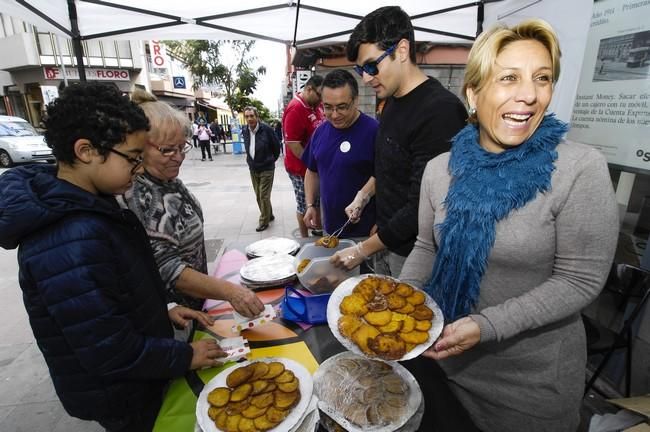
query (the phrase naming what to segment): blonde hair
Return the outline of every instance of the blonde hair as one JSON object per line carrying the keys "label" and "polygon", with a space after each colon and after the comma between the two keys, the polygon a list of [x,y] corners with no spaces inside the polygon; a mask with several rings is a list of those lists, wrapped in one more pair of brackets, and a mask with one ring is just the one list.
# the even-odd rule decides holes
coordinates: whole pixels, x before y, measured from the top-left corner
{"label": "blonde hair", "polygon": [[131,100],[143,110],[149,121],[151,127],[148,133],[149,138],[152,143],[159,145],[167,144],[180,133],[187,139],[191,134],[191,128],[189,120],[184,114],[167,103],[158,100],[153,94],[141,89],[137,89],[132,93]]}
{"label": "blonde hair", "polygon": [[502,24],[498,24],[478,37],[472,47],[469,54],[464,77],[463,94],[467,96],[467,91],[470,87],[476,93],[480,91],[492,73],[498,55],[512,42],[528,40],[534,40],[540,42],[549,52],[552,65],[552,79],[553,83],[557,82],[560,72],[560,61],[561,53],[557,36],[554,30],[546,21],[539,19],[530,19],[522,22],[512,27],[508,27]]}

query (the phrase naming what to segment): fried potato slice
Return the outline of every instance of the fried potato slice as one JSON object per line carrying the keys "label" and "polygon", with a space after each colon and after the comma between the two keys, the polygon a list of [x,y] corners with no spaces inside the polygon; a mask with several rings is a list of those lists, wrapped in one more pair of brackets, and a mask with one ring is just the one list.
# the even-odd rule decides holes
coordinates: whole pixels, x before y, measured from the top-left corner
{"label": "fried potato slice", "polygon": [[226,426],[225,430],[228,432],[239,432],[238,426],[240,421],[242,417],[240,414],[235,414],[237,415],[228,416],[226,420]]}
{"label": "fried potato slice", "polygon": [[252,387],[251,396],[253,396],[259,394],[265,391],[266,389],[269,385],[269,381],[261,379],[254,381],[251,383],[253,388]]}
{"label": "fried potato slice", "polygon": [[252,384],[248,383],[244,383],[234,389],[230,395],[230,401],[235,402],[239,402],[244,400],[249,397],[251,393],[253,388]]}
{"label": "fried potato slice", "polygon": [[269,371],[263,376],[261,378],[266,380],[273,379],[280,375],[283,371],[284,373],[285,368],[284,364],[280,362],[270,362],[266,364],[269,366]]}
{"label": "fried potato slice", "polygon": [[267,374],[269,370],[269,367],[267,363],[263,362],[256,362],[250,364],[249,367],[253,367],[254,372],[249,381],[254,381],[259,379],[263,376]]}
{"label": "fried potato slice", "polygon": [[368,279],[364,279],[357,284],[354,288],[352,292],[360,295],[364,298],[366,302],[370,301],[375,297],[376,293],[376,289],[375,284]]}
{"label": "fried potato slice", "polygon": [[403,325],[403,321],[392,321],[392,319],[389,323],[383,326],[378,327],[378,330],[382,333],[395,333],[401,330]]}
{"label": "fried potato slice", "polygon": [[353,333],[352,338],[353,342],[365,353],[372,356],[374,352],[368,348],[368,340],[374,338],[380,334],[379,330],[372,326],[367,324],[363,324],[362,326]]}
{"label": "fried potato slice", "polygon": [[416,320],[415,330],[420,331],[428,331],[432,326],[432,325],[431,321],[427,320]]}
{"label": "fried potato slice", "polygon": [[[274,401],[273,406],[280,410],[287,410],[297,404],[300,399],[300,392],[296,390],[292,392],[284,392],[277,390],[274,393]],[[267,410],[267,418],[269,413]]]}
{"label": "fried potato slice", "polygon": [[292,392],[298,389],[299,385],[299,381],[297,377],[294,377],[294,380],[288,383],[279,383],[278,385],[278,389],[283,392]]}
{"label": "fried potato slice", "polygon": [[268,386],[264,391],[263,393],[266,393],[275,391],[277,388],[277,384],[274,382],[270,382]]}
{"label": "fried potato slice", "polygon": [[223,387],[218,387],[211,391],[208,395],[207,399],[210,405],[217,407],[222,407],[226,405],[230,401],[231,391],[229,388]]}
{"label": "fried potato slice", "polygon": [[255,427],[253,419],[242,417],[239,422],[238,427],[238,432],[256,432],[259,430]]}
{"label": "fried potato slice", "polygon": [[270,392],[266,392],[252,397],[250,401],[251,405],[253,405],[259,408],[265,408],[273,404],[274,400],[274,393]]}
{"label": "fried potato slice", "polygon": [[392,374],[382,380],[383,388],[389,393],[402,396],[405,395],[408,389],[408,385],[396,374]]}
{"label": "fried potato slice", "polygon": [[415,311],[415,306],[407,302],[403,307],[393,310],[396,312],[404,314],[409,314]]}
{"label": "fried potato slice", "polygon": [[327,248],[333,248],[337,247],[339,243],[339,239],[337,237],[329,236],[323,236],[315,242],[316,247],[317,246],[321,246]]}
{"label": "fried potato slice", "polygon": [[250,399],[247,398],[247,399],[237,402],[230,401],[225,407],[226,412],[228,415],[232,415],[239,414],[244,410],[251,404]]}
{"label": "fried potato slice", "polygon": [[218,416],[221,412],[225,411],[225,408],[221,407],[221,408],[213,406],[210,406],[209,410],[208,408],[208,415],[214,422]]}
{"label": "fried potato slice", "polygon": [[251,404],[244,410],[241,413],[242,416],[249,419],[253,419],[265,414],[268,408],[268,407],[261,408]]}
{"label": "fried potato slice", "polygon": [[399,337],[405,342],[415,344],[421,344],[426,342],[429,338],[429,333],[427,332],[415,331],[415,330],[408,333],[399,333]]}
{"label": "fried potato slice", "polygon": [[231,388],[235,388],[249,380],[254,373],[254,369],[248,366],[240,367],[236,369],[227,376],[226,381],[227,386]]}
{"label": "fried potato slice", "polygon": [[405,306],[407,303],[405,298],[393,292],[387,296],[388,308],[391,310],[396,310],[401,308]]}
{"label": "fried potato slice", "polygon": [[369,311],[376,311],[374,312],[386,310],[388,308],[388,304],[386,296],[378,292],[373,299],[369,301],[366,305]]}
{"label": "fried potato slice", "polygon": [[392,312],[388,310],[376,312],[369,312],[364,315],[363,316],[367,323],[376,326],[382,326],[388,324],[391,320]]}
{"label": "fried potato slice", "polygon": [[216,419],[213,421],[215,421],[215,425],[222,431],[226,430],[226,424],[228,417],[226,410],[223,410],[222,412],[218,414]]}
{"label": "fried potato slice", "polygon": [[342,315],[338,321],[338,327],[339,331],[343,336],[347,338],[351,338],[352,334],[364,323],[360,319],[353,315]]}
{"label": "fried potato slice", "polygon": [[433,317],[433,311],[427,306],[423,304],[422,304],[415,307],[415,311],[410,314],[417,320],[431,320]]}
{"label": "fried potato slice", "polygon": [[421,304],[424,304],[425,300],[425,296],[422,292],[418,291],[414,291],[410,296],[406,297],[407,302],[413,306],[417,306]]}
{"label": "fried potato slice", "polygon": [[407,333],[411,332],[415,329],[416,321],[412,316],[407,315],[404,320],[403,323],[402,330],[401,328],[401,333]]}
{"label": "fried potato slice", "polygon": [[287,383],[293,381],[295,377],[294,373],[290,370],[286,370],[281,374],[275,378],[275,383],[279,384],[283,383]]}
{"label": "fried potato slice", "polygon": [[395,289],[397,285],[395,282],[387,279],[381,279],[378,283],[378,290],[381,294],[386,295],[392,293]]}
{"label": "fried potato slice", "polygon": [[349,315],[362,316],[368,312],[365,299],[359,294],[354,293],[344,297],[339,307],[342,314]]}
{"label": "fried potato slice", "polygon": [[368,341],[368,347],[380,357],[387,360],[395,360],[403,357],[406,352],[406,347],[404,341],[400,339],[395,335],[391,334],[381,334]]}
{"label": "fried potato slice", "polygon": [[280,422],[272,422],[267,419],[266,415],[263,416],[261,416],[254,419],[254,424],[255,426],[258,430],[263,432],[273,428]]}
{"label": "fried potato slice", "polygon": [[301,260],[296,269],[297,273],[301,273],[305,268],[311,261],[310,259],[305,259]]}
{"label": "fried potato slice", "polygon": [[410,285],[403,283],[398,283],[396,288],[394,292],[403,297],[408,297],[413,294],[414,290]]}

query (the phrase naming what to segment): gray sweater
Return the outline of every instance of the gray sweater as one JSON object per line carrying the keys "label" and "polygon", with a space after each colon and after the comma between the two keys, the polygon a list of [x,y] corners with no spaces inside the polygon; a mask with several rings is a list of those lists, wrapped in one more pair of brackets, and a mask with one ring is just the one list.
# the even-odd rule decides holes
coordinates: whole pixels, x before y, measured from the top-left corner
{"label": "gray sweater", "polygon": [[[523,208],[514,211],[496,225],[496,238],[480,288],[480,296],[472,318],[478,323],[481,333],[481,342],[465,353],[439,362],[450,380],[452,389],[469,412],[477,426],[484,431],[555,431],[576,431],[579,421],[579,408],[585,381],[586,347],[584,330],[579,313],[600,293],[612,261],[618,236],[617,206],[605,159],[598,151],[586,145],[566,141],[558,145],[558,158],[551,182],[551,191],[538,195]],[[419,231],[416,243],[403,268],[400,278],[420,288],[429,280],[439,238],[433,239],[433,226],[442,223],[447,213],[443,205],[451,180],[448,170],[449,153],[445,153],[429,162],[423,175],[419,205]]]}

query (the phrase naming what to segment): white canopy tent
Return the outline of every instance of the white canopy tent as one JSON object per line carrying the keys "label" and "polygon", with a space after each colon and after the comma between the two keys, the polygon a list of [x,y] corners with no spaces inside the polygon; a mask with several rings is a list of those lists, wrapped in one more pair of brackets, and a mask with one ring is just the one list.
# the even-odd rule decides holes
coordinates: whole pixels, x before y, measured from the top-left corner
{"label": "white canopy tent", "polygon": [[502,0],[482,0],[470,2],[463,0],[403,0],[399,2],[380,0],[330,0],[326,2],[315,0],[256,0],[222,1],[188,0],[178,1],[162,0],[35,0],[0,0],[0,11],[72,40],[81,66],[81,41],[101,38],[141,40],[176,39],[262,39],[299,47],[346,41],[353,28],[364,15],[379,7],[398,3],[411,16],[416,32],[416,40],[444,44],[471,43],[482,28],[483,19],[487,6]]}

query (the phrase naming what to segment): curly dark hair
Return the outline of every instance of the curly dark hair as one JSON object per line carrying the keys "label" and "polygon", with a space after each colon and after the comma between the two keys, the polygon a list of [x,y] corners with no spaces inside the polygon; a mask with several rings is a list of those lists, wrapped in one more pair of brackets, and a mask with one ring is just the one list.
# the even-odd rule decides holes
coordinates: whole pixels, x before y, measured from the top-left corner
{"label": "curly dark hair", "polygon": [[125,141],[127,135],[139,131],[148,131],[150,126],[147,118],[141,108],[131,102],[128,96],[123,94],[114,86],[98,83],[78,83],[65,88],[58,98],[47,106],[45,140],[59,162],[70,164],[75,163],[74,144],[78,139],[88,139],[102,156],[106,157],[111,148]]}
{"label": "curly dark hair", "polygon": [[[412,63],[416,64],[416,58],[414,30],[408,14],[398,6],[387,6],[379,8],[365,16],[357,25],[350,36],[346,48],[347,57],[349,61],[355,62],[358,56],[359,46],[364,43],[372,43],[377,44],[379,48],[386,50],[403,39],[409,40],[409,57]],[[390,57],[394,59],[394,52]]]}
{"label": "curly dark hair", "polygon": [[358,96],[358,84],[354,76],[349,72],[343,69],[335,69],[327,74],[324,79],[322,84],[322,88],[326,88],[325,87],[333,89],[344,87],[347,85],[350,87],[350,92],[353,99]]}

